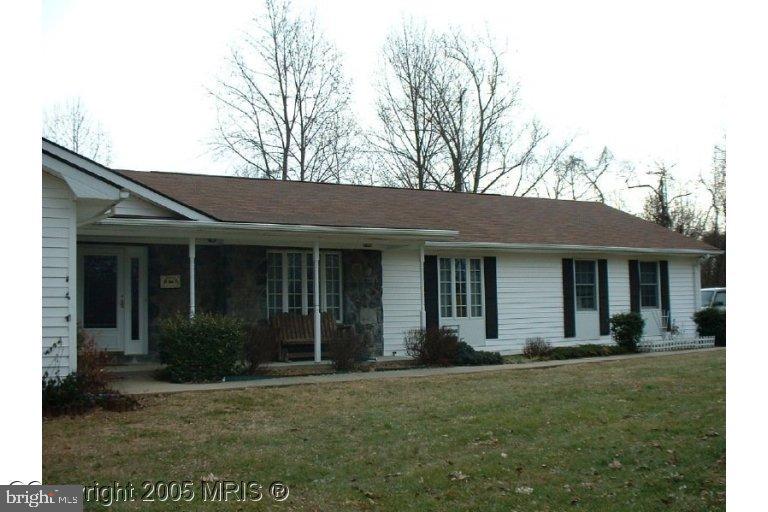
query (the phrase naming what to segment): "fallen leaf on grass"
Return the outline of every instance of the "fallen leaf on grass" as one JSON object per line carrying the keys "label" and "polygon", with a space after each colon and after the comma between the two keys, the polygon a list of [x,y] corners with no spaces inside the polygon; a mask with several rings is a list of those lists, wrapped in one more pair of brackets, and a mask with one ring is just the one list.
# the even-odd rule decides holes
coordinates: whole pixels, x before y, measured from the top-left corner
{"label": "fallen leaf on grass", "polygon": [[612,469],[620,469],[623,467],[622,466],[621,462],[615,459],[610,463],[607,465]]}
{"label": "fallen leaf on grass", "polygon": [[459,481],[464,480],[469,478],[467,474],[466,476],[463,472],[459,471],[455,471],[450,473],[449,474],[450,479],[455,481],[457,480]]}

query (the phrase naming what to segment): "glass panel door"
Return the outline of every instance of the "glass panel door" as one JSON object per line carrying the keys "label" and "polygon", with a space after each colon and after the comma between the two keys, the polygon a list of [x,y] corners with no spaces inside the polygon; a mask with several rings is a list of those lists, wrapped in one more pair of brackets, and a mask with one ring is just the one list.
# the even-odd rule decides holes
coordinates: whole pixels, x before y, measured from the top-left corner
{"label": "glass panel door", "polygon": [[83,327],[89,329],[117,328],[118,310],[118,255],[86,255],[83,259]]}
{"label": "glass panel door", "polygon": [[146,354],[148,333],[147,316],[147,294],[148,290],[147,273],[147,251],[145,247],[89,246],[80,246],[78,250],[77,288],[78,292],[78,320],[82,326],[93,338],[100,349],[128,354]]}

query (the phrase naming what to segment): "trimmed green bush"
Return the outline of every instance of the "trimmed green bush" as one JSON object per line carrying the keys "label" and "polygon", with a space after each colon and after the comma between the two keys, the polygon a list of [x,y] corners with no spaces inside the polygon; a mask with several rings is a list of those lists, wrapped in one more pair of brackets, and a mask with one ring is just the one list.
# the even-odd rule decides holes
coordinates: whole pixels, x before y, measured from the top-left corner
{"label": "trimmed green bush", "polygon": [[696,312],[694,315],[694,320],[697,325],[697,331],[700,336],[715,336],[715,346],[726,346],[726,315],[725,311],[717,308],[707,308]]}
{"label": "trimmed green bush", "polygon": [[470,345],[463,341],[459,341],[458,348],[454,364],[463,366],[478,365],[486,365],[503,364],[503,359],[499,352],[481,351],[475,349]]}
{"label": "trimmed green bush", "polygon": [[643,333],[645,322],[641,315],[635,312],[630,312],[613,315],[610,319],[610,328],[612,336],[617,345],[627,352],[637,352],[637,345],[641,338]]}
{"label": "trimmed green bush", "polygon": [[560,360],[581,358],[590,357],[598,357],[614,355],[626,353],[627,350],[619,346],[592,344],[579,345],[568,347],[557,347],[552,349],[547,359],[556,360]]}
{"label": "trimmed green bush", "polygon": [[191,319],[186,315],[178,314],[161,321],[160,340],[159,344],[161,361],[167,365],[164,371],[164,376],[173,382],[201,382],[218,380],[233,373],[243,354],[244,336],[243,324],[235,317],[216,314],[201,313]]}

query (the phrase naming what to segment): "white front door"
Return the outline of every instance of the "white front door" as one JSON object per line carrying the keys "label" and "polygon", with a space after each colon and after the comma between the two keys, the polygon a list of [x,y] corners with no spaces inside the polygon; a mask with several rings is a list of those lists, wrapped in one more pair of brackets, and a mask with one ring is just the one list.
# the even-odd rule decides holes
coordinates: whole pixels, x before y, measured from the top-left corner
{"label": "white front door", "polygon": [[574,260],[575,310],[575,331],[577,339],[596,340],[600,338],[599,295],[596,260]]}
{"label": "white front door", "polygon": [[486,343],[484,292],[483,288],[484,278],[483,259],[478,257],[438,257],[440,327],[450,327],[456,329],[460,338],[474,347],[484,347]]}
{"label": "white front door", "polygon": [[132,354],[147,354],[147,274],[146,247],[87,246],[78,248],[78,320],[83,329],[92,335],[98,347],[104,350]]}

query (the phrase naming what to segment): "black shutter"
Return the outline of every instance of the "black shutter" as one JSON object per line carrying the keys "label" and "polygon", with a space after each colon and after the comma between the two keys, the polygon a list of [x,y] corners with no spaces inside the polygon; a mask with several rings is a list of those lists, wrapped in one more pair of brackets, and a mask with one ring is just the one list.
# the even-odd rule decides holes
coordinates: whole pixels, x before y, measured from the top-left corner
{"label": "black shutter", "polygon": [[640,298],[639,275],[639,265],[638,260],[629,260],[629,274],[630,296],[630,308],[632,312],[640,313]]}
{"label": "black shutter", "polygon": [[564,308],[564,338],[575,337],[575,308],[574,285],[574,276],[573,259],[562,259],[563,300]]}
{"label": "black shutter", "polygon": [[600,335],[606,335],[610,334],[609,319],[609,303],[608,286],[607,263],[607,259],[599,259],[597,263],[598,269],[599,304],[599,315]]}
{"label": "black shutter", "polygon": [[484,281],[485,303],[485,321],[486,339],[498,339],[498,318],[496,257],[486,257],[483,259],[484,267]]}
{"label": "black shutter", "polygon": [[672,324],[670,310],[670,297],[669,280],[668,261],[659,261],[660,277],[661,306],[662,314],[667,316],[667,323],[666,330],[671,331]]}
{"label": "black shutter", "polygon": [[438,291],[438,277],[437,256],[424,256],[424,300],[426,319],[426,329],[439,328],[439,314]]}

